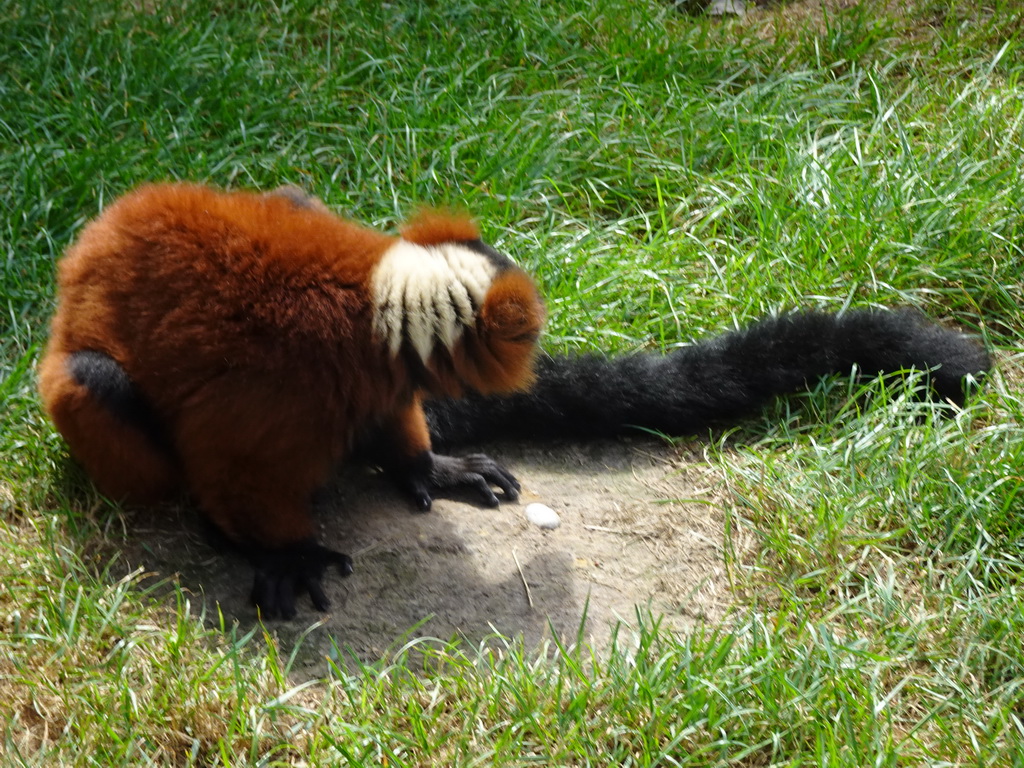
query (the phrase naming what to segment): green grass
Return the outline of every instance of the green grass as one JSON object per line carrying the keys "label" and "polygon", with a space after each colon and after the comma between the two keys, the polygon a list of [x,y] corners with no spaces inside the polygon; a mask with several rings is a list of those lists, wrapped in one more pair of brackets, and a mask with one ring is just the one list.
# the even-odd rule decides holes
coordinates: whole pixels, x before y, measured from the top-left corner
{"label": "green grass", "polygon": [[[1021,7],[1007,0],[978,4],[920,0],[903,13],[877,5],[803,13],[799,5],[778,5],[740,21],[711,23],[651,0],[380,3],[128,2],[0,3],[0,533],[0,750],[6,763],[32,765],[265,764],[510,765],[1024,765],[1024,518],[1021,347],[1024,326]],[[785,402],[710,446],[726,480],[726,543],[738,609],[727,622],[675,638],[650,617],[606,659],[582,648],[526,652],[510,640],[501,652],[423,641],[357,673],[296,689],[288,676],[291,655],[270,636],[191,615],[183,593],[147,590],[89,554],[117,514],[83,488],[62,483],[63,446],[39,410],[33,371],[53,304],[53,264],[82,223],[115,197],[142,181],[169,177],[262,188],[297,182],[352,217],[389,228],[419,204],[461,205],[477,214],[488,238],[535,273],[550,303],[548,349],[667,348],[779,309],[908,304],[981,333],[999,354],[1001,371],[966,411],[951,419],[882,386],[834,383]]]}

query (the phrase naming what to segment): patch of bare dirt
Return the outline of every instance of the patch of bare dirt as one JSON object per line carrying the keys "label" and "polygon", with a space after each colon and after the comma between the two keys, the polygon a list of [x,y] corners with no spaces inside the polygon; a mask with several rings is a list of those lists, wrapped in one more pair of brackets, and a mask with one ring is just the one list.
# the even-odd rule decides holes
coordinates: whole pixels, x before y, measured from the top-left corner
{"label": "patch of bare dirt", "polygon": [[[268,624],[287,646],[319,618],[323,621],[301,642],[299,677],[324,674],[334,644],[366,662],[375,662],[414,637],[463,638],[475,645],[497,632],[536,645],[554,635],[574,643],[585,618],[584,637],[598,649],[608,645],[615,622],[635,625],[637,605],[663,617],[663,624],[684,632],[700,621],[721,619],[731,601],[722,554],[723,526],[715,471],[697,456],[650,441],[559,445],[546,448],[499,447],[490,454],[506,464],[523,482],[522,501],[491,510],[458,500],[439,499],[430,513],[418,514],[381,476],[355,470],[345,473],[318,501],[322,541],[355,557],[355,572],[345,580],[331,573],[325,583],[333,607],[329,615],[317,616],[304,596],[296,620]],[[257,618],[247,599],[252,575],[247,564],[232,554],[218,554],[206,543],[194,511],[174,510],[165,515],[138,512],[132,518],[123,555],[125,565],[165,577],[177,574],[181,585],[206,601],[208,615],[216,616],[216,606],[244,628],[253,626]],[[541,530],[525,519],[524,508],[534,500],[556,509],[562,522],[556,530]]]}

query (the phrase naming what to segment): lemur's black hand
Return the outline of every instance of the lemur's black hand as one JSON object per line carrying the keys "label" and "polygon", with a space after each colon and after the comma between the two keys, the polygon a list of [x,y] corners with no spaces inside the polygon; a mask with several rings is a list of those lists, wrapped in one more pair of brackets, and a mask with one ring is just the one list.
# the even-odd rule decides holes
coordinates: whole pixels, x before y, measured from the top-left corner
{"label": "lemur's black hand", "polygon": [[248,556],[255,568],[251,599],[263,618],[293,618],[296,614],[296,595],[307,591],[315,608],[323,613],[331,605],[322,587],[322,577],[328,566],[335,565],[342,576],[348,576],[353,570],[352,560],[348,555],[326,548],[311,539],[278,548],[253,548],[248,551]]}
{"label": "lemur's black hand", "polygon": [[480,495],[485,505],[495,507],[501,502],[491,486],[499,488],[507,500],[514,501],[518,499],[521,485],[510,472],[486,455],[478,454],[457,457],[441,455],[426,450],[404,471],[398,480],[411,495],[418,509],[425,511],[429,510],[436,491],[463,488],[470,488]]}

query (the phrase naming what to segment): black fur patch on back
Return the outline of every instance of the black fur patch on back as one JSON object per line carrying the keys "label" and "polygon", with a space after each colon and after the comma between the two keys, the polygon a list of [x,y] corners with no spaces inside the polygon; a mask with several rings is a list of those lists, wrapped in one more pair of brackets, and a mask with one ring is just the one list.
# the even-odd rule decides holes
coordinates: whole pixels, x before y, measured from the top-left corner
{"label": "black fur patch on back", "polygon": [[292,185],[286,185],[277,188],[266,194],[270,196],[283,198],[292,203],[295,207],[303,209],[314,209],[318,207],[316,198],[308,194],[302,188]]}
{"label": "black fur patch on back", "polygon": [[515,266],[514,262],[509,258],[492,247],[479,238],[471,240],[456,241],[461,245],[473,251],[482,255],[497,269],[499,274]]}
{"label": "black fur patch on back", "polygon": [[69,373],[78,384],[88,389],[95,399],[121,421],[136,428],[149,438],[158,449],[170,457],[174,455],[168,434],[154,410],[122,367],[110,356],[99,351],[86,350],[73,353],[68,357],[67,365]]}

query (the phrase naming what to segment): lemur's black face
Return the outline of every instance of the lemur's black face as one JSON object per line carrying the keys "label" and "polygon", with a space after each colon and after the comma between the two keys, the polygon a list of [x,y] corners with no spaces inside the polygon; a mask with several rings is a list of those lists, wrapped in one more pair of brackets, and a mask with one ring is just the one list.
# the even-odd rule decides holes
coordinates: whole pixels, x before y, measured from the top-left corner
{"label": "lemur's black face", "polygon": [[499,252],[481,239],[477,238],[472,240],[466,240],[458,241],[458,244],[484,256],[495,268],[499,274],[516,266],[510,258]]}

